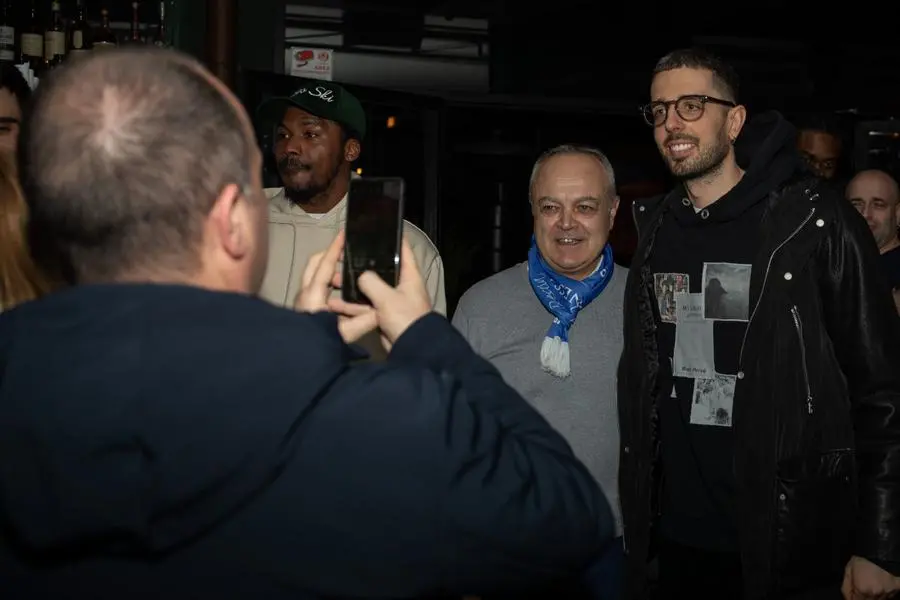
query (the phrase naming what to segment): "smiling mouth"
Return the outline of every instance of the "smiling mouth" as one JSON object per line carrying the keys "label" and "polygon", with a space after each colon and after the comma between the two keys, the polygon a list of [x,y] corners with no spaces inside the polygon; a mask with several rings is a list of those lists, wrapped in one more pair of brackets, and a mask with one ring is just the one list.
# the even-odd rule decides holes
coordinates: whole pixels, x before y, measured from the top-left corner
{"label": "smiling mouth", "polygon": [[677,153],[681,153],[686,152],[692,149],[695,145],[690,142],[674,142],[676,143],[671,143],[667,146],[670,152]]}
{"label": "smiling mouth", "polygon": [[563,237],[565,238],[556,238],[556,242],[561,245],[574,245],[580,243],[582,240],[579,238]]}

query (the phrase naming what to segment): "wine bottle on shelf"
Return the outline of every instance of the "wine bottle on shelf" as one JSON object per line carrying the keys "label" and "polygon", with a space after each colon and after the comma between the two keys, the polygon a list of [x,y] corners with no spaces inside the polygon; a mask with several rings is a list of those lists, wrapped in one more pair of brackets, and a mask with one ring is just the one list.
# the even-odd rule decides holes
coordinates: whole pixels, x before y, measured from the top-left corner
{"label": "wine bottle on shelf", "polygon": [[69,56],[75,56],[82,55],[91,49],[92,43],[90,26],[85,18],[84,0],[76,0],[76,6],[75,17],[70,28],[68,39],[68,48]]}
{"label": "wine bottle on shelf", "polygon": [[59,0],[53,0],[50,4],[50,9],[49,22],[44,33],[44,55],[46,66],[51,68],[59,64],[64,60],[66,52],[66,30]]}
{"label": "wine bottle on shelf", "polygon": [[105,7],[101,9],[101,25],[94,38],[93,43],[93,49],[113,48],[117,46],[118,42],[114,32],[111,30],[108,11]]}
{"label": "wine bottle on shelf", "polygon": [[14,63],[16,60],[16,34],[12,11],[12,0],[0,0],[0,62]]}
{"label": "wine bottle on shelf", "polygon": [[128,43],[132,45],[139,45],[144,43],[141,29],[140,12],[140,4],[136,1],[131,2],[132,10],[132,16],[130,33]]}
{"label": "wine bottle on shelf", "polygon": [[159,4],[158,19],[156,29],[153,38],[153,44],[158,47],[164,47],[168,46],[166,23],[166,4],[165,0],[160,0]]}
{"label": "wine bottle on shelf", "polygon": [[44,44],[43,29],[40,24],[37,15],[36,0],[31,0],[30,10],[20,36],[20,54],[21,62],[27,62],[35,73],[41,72],[44,65]]}

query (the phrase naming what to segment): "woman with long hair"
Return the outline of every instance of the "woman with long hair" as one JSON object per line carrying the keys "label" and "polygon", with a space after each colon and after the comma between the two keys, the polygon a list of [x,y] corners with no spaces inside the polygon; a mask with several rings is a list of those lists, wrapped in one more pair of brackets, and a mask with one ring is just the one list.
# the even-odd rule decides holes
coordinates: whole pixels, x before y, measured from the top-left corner
{"label": "woman with long hair", "polygon": [[51,286],[48,281],[35,264],[29,251],[26,234],[27,220],[27,206],[17,177],[14,157],[8,153],[0,153],[0,310],[7,310],[23,302],[34,299],[48,292]]}
{"label": "woman with long hair", "polygon": [[16,147],[20,123],[22,118],[22,114],[31,96],[31,90],[25,79],[16,67],[10,63],[0,61],[0,151],[14,151]]}

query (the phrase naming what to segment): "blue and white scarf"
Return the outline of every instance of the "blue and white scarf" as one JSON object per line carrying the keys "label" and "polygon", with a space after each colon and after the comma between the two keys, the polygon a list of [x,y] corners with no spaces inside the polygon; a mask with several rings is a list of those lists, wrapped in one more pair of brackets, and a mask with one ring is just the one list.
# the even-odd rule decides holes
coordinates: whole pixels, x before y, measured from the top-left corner
{"label": "blue and white scarf", "polygon": [[574,280],[554,272],[542,258],[534,237],[528,255],[528,269],[530,284],[541,303],[554,318],[542,344],[540,359],[543,368],[548,372],[558,377],[565,378],[570,374],[570,358],[568,342],[568,332],[576,319],[578,312],[596,298],[605,288],[612,277],[614,269],[614,263],[611,245],[607,243],[604,249],[598,266],[592,274],[583,280]]}

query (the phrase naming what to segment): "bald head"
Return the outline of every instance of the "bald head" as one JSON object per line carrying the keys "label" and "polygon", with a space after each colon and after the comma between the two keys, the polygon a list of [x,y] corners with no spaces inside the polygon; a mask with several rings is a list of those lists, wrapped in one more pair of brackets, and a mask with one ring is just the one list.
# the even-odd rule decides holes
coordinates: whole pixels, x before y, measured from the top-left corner
{"label": "bald head", "polygon": [[847,186],[847,195],[851,198],[855,196],[874,196],[883,198],[891,202],[897,202],[900,198],[900,189],[897,182],[891,175],[884,171],[875,169],[871,169],[862,171],[856,174]]}
{"label": "bald head", "polygon": [[36,254],[72,282],[99,281],[139,278],[143,272],[190,272],[200,268],[205,221],[222,191],[229,186],[249,191],[258,177],[259,160],[249,119],[233,95],[198,63],[178,53],[144,48],[107,51],[70,62],[41,82],[22,131],[20,157],[22,176],[32,216],[31,231]]}
{"label": "bald head", "polygon": [[846,189],[846,197],[862,215],[866,220],[882,252],[886,252],[898,245],[898,227],[900,227],[900,189],[896,180],[886,172],[872,169],[860,172],[851,180]]}

